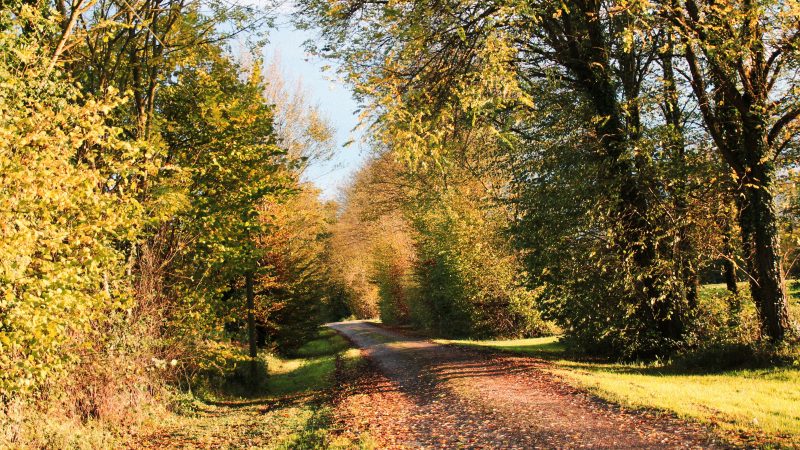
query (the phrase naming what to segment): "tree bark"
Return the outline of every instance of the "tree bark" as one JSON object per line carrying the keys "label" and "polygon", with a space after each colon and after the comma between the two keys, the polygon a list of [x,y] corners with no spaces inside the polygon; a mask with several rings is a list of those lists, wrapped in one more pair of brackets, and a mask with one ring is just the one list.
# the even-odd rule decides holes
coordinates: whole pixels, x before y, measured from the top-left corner
{"label": "tree bark", "polygon": [[252,272],[247,272],[245,276],[247,319],[248,335],[249,351],[249,355],[252,359],[257,357],[257,345],[254,308],[255,310],[254,299],[253,276]]}
{"label": "tree bark", "polygon": [[778,221],[771,186],[773,172],[769,166],[761,164],[747,174],[741,181],[740,195],[741,199],[740,223],[746,264],[748,271],[751,294],[759,315],[762,336],[774,342],[783,340],[791,330],[780,255],[780,247],[778,237]]}
{"label": "tree bark", "polygon": [[738,295],[738,283],[734,261],[735,254],[732,239],[732,231],[730,223],[726,219],[723,232],[723,250],[724,254],[723,267],[723,277],[728,291],[734,296]]}
{"label": "tree bark", "polygon": [[247,325],[250,362],[250,368],[251,382],[254,388],[257,381],[258,371],[257,359],[258,354],[256,329],[255,314],[253,279],[253,273],[249,270],[245,276],[246,303],[247,313]]}

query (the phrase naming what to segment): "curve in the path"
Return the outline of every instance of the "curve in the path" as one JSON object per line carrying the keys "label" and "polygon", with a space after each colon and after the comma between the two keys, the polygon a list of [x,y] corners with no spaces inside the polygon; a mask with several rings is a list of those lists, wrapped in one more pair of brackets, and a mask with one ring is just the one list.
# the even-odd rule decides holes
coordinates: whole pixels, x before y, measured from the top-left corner
{"label": "curve in the path", "polygon": [[[727,447],[702,427],[682,421],[665,414],[626,410],[602,401],[587,393],[564,384],[542,369],[548,363],[532,358],[495,355],[441,344],[364,321],[353,321],[328,324],[356,344],[411,403],[413,414],[398,415],[397,420],[408,421],[409,436],[400,438],[400,447],[425,448],[553,448],[632,449],[718,448]],[[383,410],[373,414],[387,414]]]}

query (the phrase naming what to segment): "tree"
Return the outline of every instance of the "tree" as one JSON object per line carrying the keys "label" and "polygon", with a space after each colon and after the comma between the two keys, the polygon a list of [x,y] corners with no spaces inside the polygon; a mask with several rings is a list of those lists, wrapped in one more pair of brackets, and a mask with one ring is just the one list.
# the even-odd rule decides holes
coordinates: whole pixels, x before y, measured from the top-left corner
{"label": "tree", "polygon": [[237,297],[248,301],[246,279],[256,282],[266,269],[261,263],[264,252],[257,241],[271,230],[260,219],[260,208],[263,203],[280,201],[291,194],[293,183],[285,151],[277,146],[272,108],[262,97],[264,83],[258,67],[254,68],[248,81],[241,81],[239,67],[223,54],[207,54],[197,65],[188,65],[175,72],[172,82],[164,87],[158,106],[164,126],[163,137],[168,149],[164,166],[152,183],[162,190],[161,197],[180,200],[183,206],[176,212],[165,206],[157,209],[169,214],[157,222],[157,232],[150,242],[157,242],[162,253],[154,259],[160,264],[161,301],[181,306],[169,309],[174,315],[170,323],[177,327],[170,335],[179,336],[189,344],[188,336],[204,337],[206,331],[197,322],[187,319],[196,315],[207,318],[209,327],[216,327],[216,320],[242,319],[252,312],[246,307],[238,318],[230,318],[232,298],[222,302],[225,293],[233,288],[243,295]]}
{"label": "tree", "polygon": [[743,252],[750,283],[750,291],[759,313],[763,335],[772,341],[782,341],[791,331],[781,261],[778,219],[775,207],[775,180],[782,154],[796,142],[800,111],[796,97],[798,86],[793,74],[797,56],[797,5],[793,2],[752,2],[748,0],[706,4],[690,0],[660,5],[672,28],[681,36],[692,87],[708,131],[721,155],[733,172]]}
{"label": "tree", "polygon": [[283,352],[291,352],[310,340],[316,335],[319,325],[326,319],[324,315],[326,306],[332,301],[337,287],[333,281],[332,273],[335,269],[330,260],[329,243],[335,216],[335,204],[320,201],[318,189],[306,183],[298,183],[291,196],[262,202],[259,207],[259,219],[269,231],[258,236],[257,244],[263,253],[260,260],[261,271],[257,280],[257,319],[260,329],[260,345],[270,345]]}
{"label": "tree", "polygon": [[277,56],[266,66],[265,77],[269,81],[265,88],[264,95],[268,103],[272,104],[275,112],[275,124],[279,145],[286,150],[287,154],[298,166],[297,170],[302,174],[308,167],[330,159],[333,154],[335,142],[333,128],[318,106],[311,104],[302,80],[297,80],[294,86],[287,86],[286,78],[282,71],[281,61]]}
{"label": "tree", "polygon": [[[308,156],[330,152],[331,129],[314,108],[304,117],[301,98],[276,108],[264,97],[268,86],[258,66],[249,71],[235,63],[224,44],[238,33],[248,31],[258,41],[261,25],[270,18],[249,7],[214,2],[81,0],[72,2],[8,1],[0,10],[0,167],[0,379],[0,418],[5,426],[8,411],[21,411],[22,417],[53,406],[69,418],[124,420],[135,404],[159,393],[166,382],[184,383],[208,356],[209,342],[244,337],[224,326],[235,320],[255,325],[264,289],[258,283],[275,274],[268,260],[278,245],[261,246],[285,232],[280,226],[308,228],[301,242],[314,250],[295,259],[298,248],[290,248],[291,275],[284,283],[295,291],[278,299],[292,304],[295,312],[287,315],[280,331],[289,330],[303,313],[313,317],[301,325],[305,336],[320,323],[314,312],[328,294],[327,265],[307,266],[326,256],[327,229],[334,207],[314,201],[316,195],[297,182]],[[300,221],[284,203],[301,189],[309,194],[306,210],[320,220]],[[293,112],[276,120],[276,109]],[[273,223],[271,214],[284,217],[283,223]]]}

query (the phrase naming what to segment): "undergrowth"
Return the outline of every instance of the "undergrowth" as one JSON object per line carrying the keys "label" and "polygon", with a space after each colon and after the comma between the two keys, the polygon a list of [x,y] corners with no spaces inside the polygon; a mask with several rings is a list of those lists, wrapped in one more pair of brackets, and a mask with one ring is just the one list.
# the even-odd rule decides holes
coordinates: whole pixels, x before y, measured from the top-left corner
{"label": "undergrowth", "polygon": [[[360,364],[360,352],[351,348],[346,340],[332,330],[322,329],[316,337],[288,356],[266,353],[260,355],[261,365],[269,370],[262,385],[260,379],[253,385],[249,384],[245,374],[250,373],[237,368],[244,366],[237,355],[233,361],[219,365],[230,370],[216,372],[213,377],[195,381],[193,392],[186,391],[174,397],[170,414],[164,417],[160,426],[155,426],[138,438],[137,447],[158,448],[176,446],[239,448],[302,449],[371,448],[367,437],[358,442],[352,442],[337,435],[332,429],[335,424],[332,394],[338,382],[337,375],[341,367]],[[208,373],[199,375],[207,377]]]}

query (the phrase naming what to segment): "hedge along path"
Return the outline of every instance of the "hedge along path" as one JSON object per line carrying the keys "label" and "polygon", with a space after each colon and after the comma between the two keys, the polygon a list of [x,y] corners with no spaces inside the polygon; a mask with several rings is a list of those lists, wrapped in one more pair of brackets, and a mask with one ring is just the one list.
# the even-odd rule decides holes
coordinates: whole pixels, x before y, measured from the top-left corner
{"label": "hedge along path", "polygon": [[568,385],[542,370],[547,363],[536,359],[496,355],[434,343],[423,338],[384,328],[368,322],[355,321],[328,324],[360,347],[378,373],[367,373],[343,398],[338,407],[341,427],[368,434],[382,448],[518,448],[669,449],[728,448],[732,447],[700,425],[686,422],[669,415],[650,411],[625,410]]}

